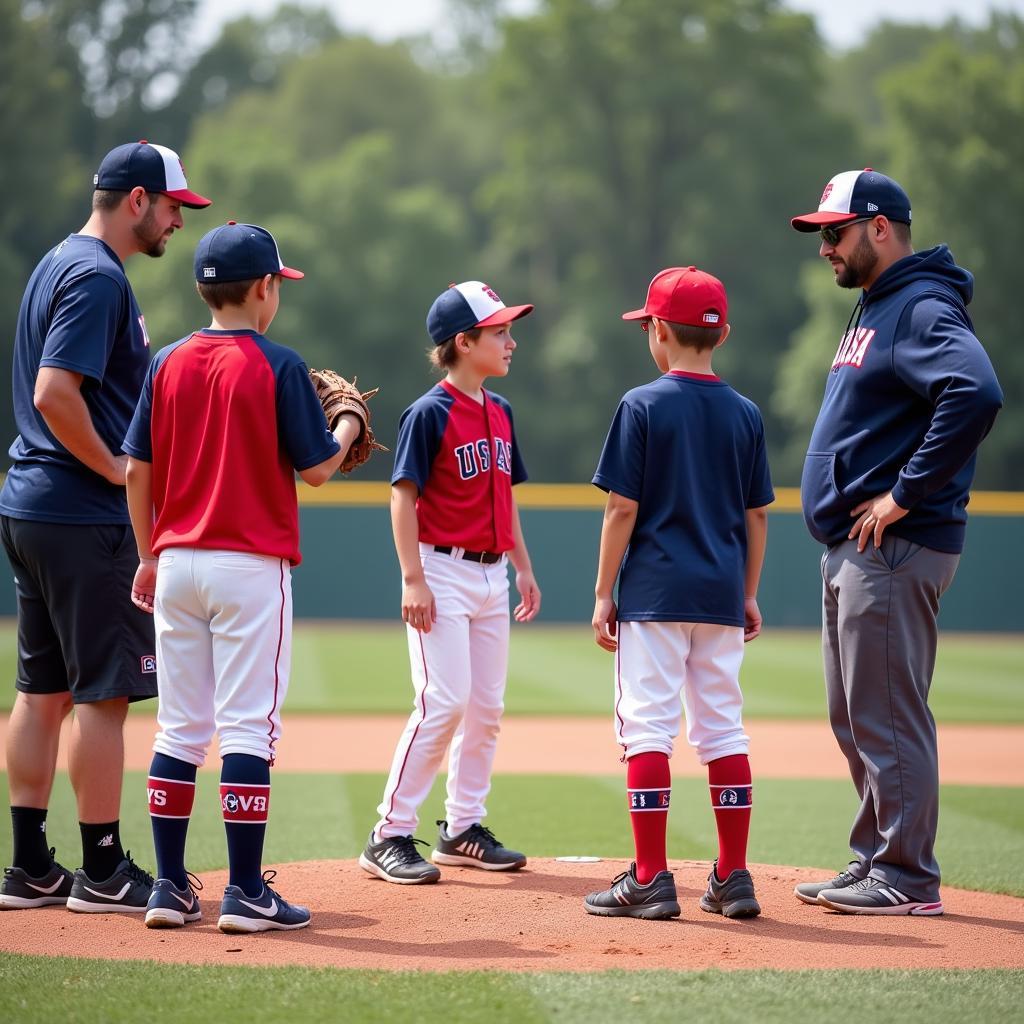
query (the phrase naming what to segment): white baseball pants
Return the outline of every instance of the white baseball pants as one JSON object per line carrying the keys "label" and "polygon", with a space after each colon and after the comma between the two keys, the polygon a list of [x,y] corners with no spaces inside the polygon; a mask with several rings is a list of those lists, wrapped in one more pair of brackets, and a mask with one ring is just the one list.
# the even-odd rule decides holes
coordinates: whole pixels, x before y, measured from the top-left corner
{"label": "white baseball pants", "polygon": [[273,763],[280,732],[280,710],[288,687],[291,657],[292,607],[290,563],[284,559],[234,551],[171,547],[160,553],[154,607],[159,698],[157,734],[153,751],[196,765],[202,765],[215,730],[219,736],[220,756],[233,753],[248,754]]}
{"label": "white baseball pants", "polygon": [[704,623],[619,621],[615,690],[615,729],[617,742],[624,747],[626,759],[642,752],[661,752],[671,756],[681,723],[680,695],[685,712],[688,743],[696,749],[702,764],[727,756],[749,753],[749,738],[743,731],[739,672],[744,653],[743,628]]}
{"label": "white baseball pants", "polygon": [[418,810],[431,789],[446,748],[451,744],[448,769],[446,811],[450,834],[457,834],[486,816],[485,802],[489,789],[506,684],[510,624],[506,557],[491,565],[461,560],[462,549],[454,548],[451,555],[436,553],[431,545],[419,545],[426,581],[436,599],[437,619],[427,635],[406,626],[415,698],[413,710],[396,749],[374,831],[376,839],[413,834],[418,826]]}

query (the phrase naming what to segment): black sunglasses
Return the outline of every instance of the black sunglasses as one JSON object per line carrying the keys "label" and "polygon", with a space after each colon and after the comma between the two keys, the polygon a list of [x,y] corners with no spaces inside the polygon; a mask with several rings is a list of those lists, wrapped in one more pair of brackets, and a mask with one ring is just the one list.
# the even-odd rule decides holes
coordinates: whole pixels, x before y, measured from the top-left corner
{"label": "black sunglasses", "polygon": [[845,222],[837,226],[831,225],[823,226],[820,230],[820,237],[827,244],[834,247],[839,244],[843,232],[848,228],[856,224],[863,223],[874,219],[874,216],[864,216],[853,220]]}

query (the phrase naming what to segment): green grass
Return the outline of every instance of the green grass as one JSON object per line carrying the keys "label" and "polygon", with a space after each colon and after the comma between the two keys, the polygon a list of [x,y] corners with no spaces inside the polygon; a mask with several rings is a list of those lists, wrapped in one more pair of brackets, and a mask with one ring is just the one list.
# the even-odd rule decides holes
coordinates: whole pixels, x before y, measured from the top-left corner
{"label": "green grass", "polygon": [[862,1022],[869,1001],[877,1018],[938,1024],[1017,1019],[1024,990],[1024,971],[870,971],[636,972],[507,974],[495,972],[419,974],[329,969],[215,967],[10,956],[3,960],[0,1017],[14,1024],[173,1020],[177,1024],[255,1018],[249,1007],[259,1007],[259,1019],[295,1022],[343,1021],[459,1024],[647,1022],[708,1021],[717,1024],[811,1024],[820,1020]]}
{"label": "green grass", "polygon": [[[632,856],[632,837],[624,803],[624,777],[498,776],[489,803],[489,822],[502,839],[534,856],[590,854],[608,857]],[[384,775],[307,775],[283,773],[274,777],[266,862],[355,858],[366,840],[384,784]],[[1024,896],[1024,880],[1018,867],[1024,858],[1024,789],[944,786],[941,793],[942,808],[937,851],[946,884]],[[750,843],[750,858],[758,862],[838,868],[848,860],[846,838],[856,805],[851,784],[841,781],[766,780],[755,784],[755,806]],[[706,784],[698,779],[676,779],[669,825],[669,848],[672,858],[709,859],[716,848],[714,823]],[[225,866],[226,858],[215,771],[203,771],[200,776],[188,847],[190,868],[200,871]],[[150,826],[144,797],[145,775],[134,771],[127,774],[121,832],[140,863],[152,865]],[[49,840],[73,862],[80,846],[68,778],[61,776],[55,786],[48,826]],[[440,779],[423,808],[419,835],[431,839],[434,819],[443,816],[443,783]],[[0,864],[10,863],[10,830],[0,828]],[[0,798],[6,799],[6,777],[1,777]]]}
{"label": "green grass", "polygon": [[[285,710],[293,712],[342,713],[407,712],[412,702],[405,635],[399,624],[345,622],[334,624],[299,624],[295,631],[291,688]],[[612,658],[593,644],[589,627],[531,625],[514,627],[506,705],[509,714],[609,714],[612,700]],[[930,704],[940,722],[1024,722],[1024,694],[1020,686],[1024,655],[1024,636],[948,634],[941,638]],[[742,679],[748,717],[825,719],[825,707],[818,633],[771,630],[747,647]],[[12,621],[0,622],[0,669],[8,680],[13,678],[17,643]],[[15,692],[11,685],[0,688],[0,710],[9,709]],[[141,702],[135,710],[153,712],[152,702]]]}

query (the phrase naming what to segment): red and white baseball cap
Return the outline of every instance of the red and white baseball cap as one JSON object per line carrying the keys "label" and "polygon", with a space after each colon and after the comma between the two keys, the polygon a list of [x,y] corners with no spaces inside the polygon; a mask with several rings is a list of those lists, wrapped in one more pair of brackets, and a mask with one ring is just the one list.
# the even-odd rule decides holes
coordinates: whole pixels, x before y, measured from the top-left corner
{"label": "red and white baseball cap", "polygon": [[834,225],[860,218],[884,215],[890,220],[909,224],[911,220],[911,207],[909,198],[900,185],[891,178],[870,168],[842,172],[834,176],[824,188],[817,211],[792,218],[791,223],[796,230],[807,233],[816,231],[826,225]]}
{"label": "red and white baseball cap", "polygon": [[534,308],[533,304],[506,306],[491,287],[481,281],[467,281],[451,285],[435,299],[427,315],[426,323],[428,331],[435,344],[439,345],[461,332],[477,327],[494,326],[511,322],[530,313]]}
{"label": "red and white baseball cap", "polygon": [[184,206],[197,209],[209,206],[212,201],[188,189],[182,164],[178,154],[168,148],[142,141],[118,146],[105,156],[93,180],[95,190],[129,191],[138,186],[149,192],[164,194],[181,202]]}
{"label": "red and white baseball cap", "polygon": [[670,267],[658,273],[650,282],[645,307],[622,314],[622,320],[638,320],[653,316],[672,323],[703,327],[720,327],[727,323],[728,306],[725,288],[719,279],[695,267]]}

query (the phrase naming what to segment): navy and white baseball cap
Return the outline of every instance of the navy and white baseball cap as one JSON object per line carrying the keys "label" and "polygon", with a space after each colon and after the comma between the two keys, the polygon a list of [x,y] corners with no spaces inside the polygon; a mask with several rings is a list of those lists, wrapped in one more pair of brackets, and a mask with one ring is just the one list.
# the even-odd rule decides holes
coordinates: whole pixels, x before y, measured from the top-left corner
{"label": "navy and white baseball cap", "polygon": [[882,215],[890,220],[909,224],[911,220],[911,207],[909,198],[901,186],[891,178],[871,168],[842,172],[834,176],[824,188],[817,211],[792,218],[790,223],[798,232],[814,232],[827,225],[836,225],[862,217]]}
{"label": "navy and white baseball cap", "polygon": [[481,281],[469,281],[451,285],[433,302],[426,319],[427,330],[435,344],[439,345],[461,332],[477,327],[491,326],[508,323],[525,316],[533,310],[533,305],[506,306],[491,287]]}
{"label": "navy and white baseball cap", "polygon": [[184,206],[197,209],[209,206],[212,201],[188,189],[181,159],[173,150],[143,140],[116,147],[105,156],[93,180],[95,190],[129,191],[138,186],[149,192],[164,194],[181,202]]}
{"label": "navy and white baseball cap", "polygon": [[305,273],[283,265],[276,241],[270,232],[260,226],[229,221],[205,234],[198,244],[195,255],[194,269],[197,282],[209,284],[260,279],[269,273],[292,279],[302,279]]}

